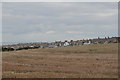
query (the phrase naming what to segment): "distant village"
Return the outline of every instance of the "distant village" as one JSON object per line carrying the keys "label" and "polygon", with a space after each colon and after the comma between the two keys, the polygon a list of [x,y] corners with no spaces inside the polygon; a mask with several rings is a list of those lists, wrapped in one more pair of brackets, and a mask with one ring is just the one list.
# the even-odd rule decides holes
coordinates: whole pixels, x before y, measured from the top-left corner
{"label": "distant village", "polygon": [[101,44],[116,43],[120,43],[120,37],[111,37],[99,38],[98,36],[98,38],[82,40],[75,40],[77,41],[72,40],[68,41],[69,40],[61,41],[57,41],[49,43],[47,42],[33,43],[23,43],[8,45],[2,45],[1,49],[3,50],[1,51],[10,51],[28,49],[44,48],[48,48],[63,47],[69,46],[84,45],[97,44]]}

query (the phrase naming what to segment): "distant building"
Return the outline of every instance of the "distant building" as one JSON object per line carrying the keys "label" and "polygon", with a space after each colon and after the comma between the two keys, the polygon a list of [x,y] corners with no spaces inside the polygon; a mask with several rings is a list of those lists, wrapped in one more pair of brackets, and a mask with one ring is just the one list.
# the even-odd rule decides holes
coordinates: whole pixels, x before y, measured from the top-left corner
{"label": "distant building", "polygon": [[112,38],[109,37],[105,38],[107,37],[103,38],[97,37],[99,38],[90,39],[84,40],[86,39],[80,40],[73,41],[75,40],[67,41],[66,39],[64,42],[60,41],[57,41],[49,43],[46,42],[42,43],[22,43],[10,45],[2,45],[1,49],[3,50],[1,51],[9,51],[18,50],[27,49],[42,48],[49,48],[62,47],[69,46],[84,45],[97,44],[101,44],[116,43],[120,43],[120,37],[110,37]]}

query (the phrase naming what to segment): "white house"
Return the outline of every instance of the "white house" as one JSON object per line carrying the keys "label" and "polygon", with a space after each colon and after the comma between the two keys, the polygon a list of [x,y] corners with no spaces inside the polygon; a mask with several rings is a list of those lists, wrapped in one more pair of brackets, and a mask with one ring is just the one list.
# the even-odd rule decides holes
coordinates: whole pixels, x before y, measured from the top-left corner
{"label": "white house", "polygon": [[70,44],[68,42],[64,42],[64,46],[69,46]]}

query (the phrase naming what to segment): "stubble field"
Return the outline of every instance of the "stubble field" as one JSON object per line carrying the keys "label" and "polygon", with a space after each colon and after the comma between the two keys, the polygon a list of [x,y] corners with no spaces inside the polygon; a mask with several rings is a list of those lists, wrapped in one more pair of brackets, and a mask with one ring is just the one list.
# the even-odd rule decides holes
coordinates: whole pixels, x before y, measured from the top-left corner
{"label": "stubble field", "polygon": [[63,47],[51,48],[47,48],[41,49],[43,48],[38,49],[22,50],[17,51],[3,52],[2,55],[2,68],[3,72],[2,77],[5,78],[117,78],[118,76],[118,44],[116,43],[112,43],[114,44],[101,44],[87,45]]}

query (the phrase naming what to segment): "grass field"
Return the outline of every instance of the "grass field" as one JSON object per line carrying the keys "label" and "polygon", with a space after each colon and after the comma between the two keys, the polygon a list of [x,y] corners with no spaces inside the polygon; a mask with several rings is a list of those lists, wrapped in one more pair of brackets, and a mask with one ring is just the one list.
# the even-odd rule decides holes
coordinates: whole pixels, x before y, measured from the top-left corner
{"label": "grass field", "polygon": [[46,78],[117,78],[118,76],[118,44],[116,43],[112,44],[103,44],[85,45],[69,47],[48,48],[40,49],[22,50],[17,51],[5,52],[2,53],[3,57],[3,61],[2,65],[3,73],[2,77],[5,78]]}

